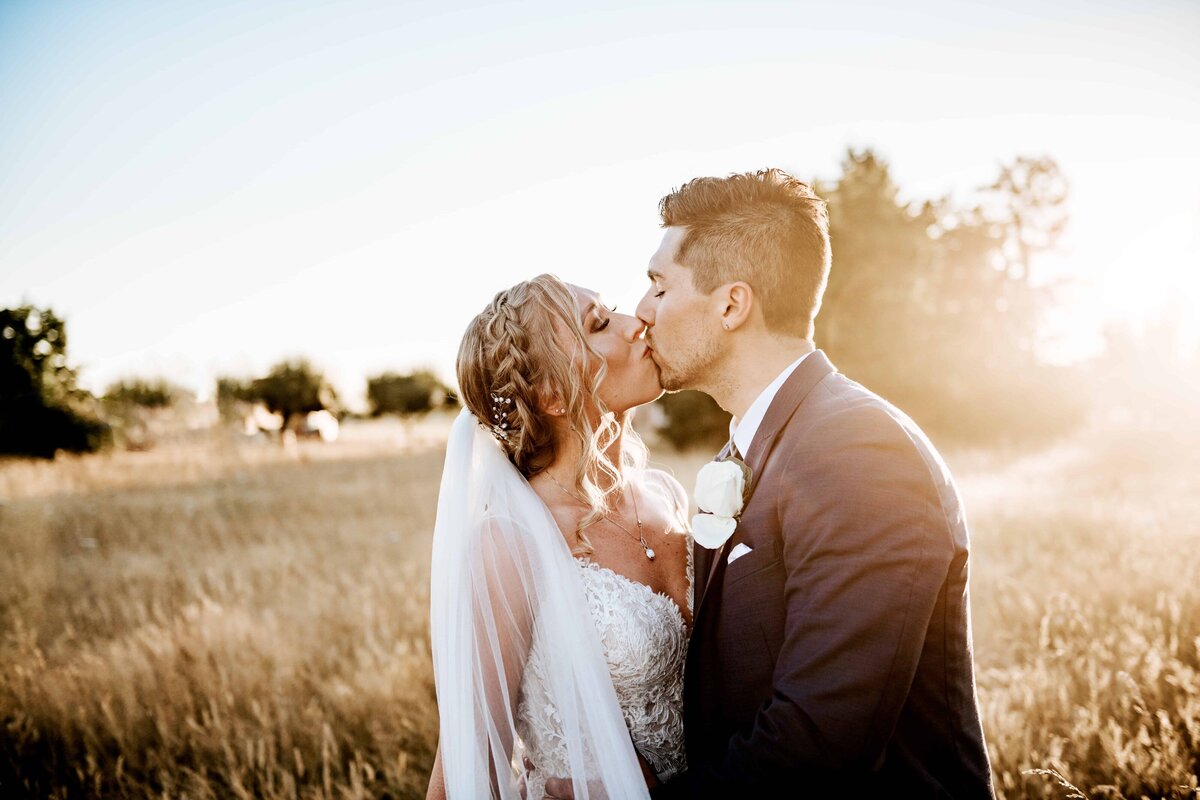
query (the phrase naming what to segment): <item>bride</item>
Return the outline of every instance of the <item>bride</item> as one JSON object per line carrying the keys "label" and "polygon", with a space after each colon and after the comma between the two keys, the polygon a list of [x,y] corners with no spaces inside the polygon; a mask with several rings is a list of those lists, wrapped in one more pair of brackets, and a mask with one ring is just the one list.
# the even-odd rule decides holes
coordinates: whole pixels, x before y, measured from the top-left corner
{"label": "bride", "polygon": [[441,734],[427,798],[544,798],[547,780],[574,798],[648,797],[647,788],[685,768],[682,712],[683,674],[692,610],[691,540],[686,527],[686,495],[673,477],[644,467],[646,450],[630,426],[631,409],[659,398],[663,390],[639,320],[604,307],[595,293],[543,275],[503,291],[469,325],[458,352],[457,373],[464,407],[451,432],[440,492],[431,567],[431,635]]}

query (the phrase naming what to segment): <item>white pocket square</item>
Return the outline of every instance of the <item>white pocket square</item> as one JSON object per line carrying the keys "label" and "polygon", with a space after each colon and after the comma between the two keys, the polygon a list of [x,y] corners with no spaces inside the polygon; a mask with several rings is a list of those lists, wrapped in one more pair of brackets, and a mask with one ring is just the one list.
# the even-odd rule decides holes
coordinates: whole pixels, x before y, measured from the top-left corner
{"label": "white pocket square", "polygon": [[727,559],[727,564],[731,564],[740,557],[752,551],[752,548],[748,547],[745,543],[739,543],[729,552]]}

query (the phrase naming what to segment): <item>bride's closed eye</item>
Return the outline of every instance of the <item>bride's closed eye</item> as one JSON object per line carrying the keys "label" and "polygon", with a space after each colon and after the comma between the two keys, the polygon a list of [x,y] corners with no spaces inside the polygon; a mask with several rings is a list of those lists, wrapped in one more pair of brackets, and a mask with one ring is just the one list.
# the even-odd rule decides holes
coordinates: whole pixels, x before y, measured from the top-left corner
{"label": "bride's closed eye", "polygon": [[[599,332],[605,330],[608,326],[611,318],[606,316],[598,325],[593,328],[593,332]],[[616,304],[612,307],[607,309],[610,313],[615,313],[617,309]]]}

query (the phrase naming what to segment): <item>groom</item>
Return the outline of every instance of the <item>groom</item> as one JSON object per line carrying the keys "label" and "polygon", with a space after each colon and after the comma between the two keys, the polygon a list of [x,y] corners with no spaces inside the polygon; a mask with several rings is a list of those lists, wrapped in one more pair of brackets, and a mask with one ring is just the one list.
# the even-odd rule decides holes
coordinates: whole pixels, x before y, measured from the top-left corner
{"label": "groom", "polygon": [[920,429],[898,409],[841,374],[811,341],[831,262],[825,205],[807,185],[774,168],[761,172],[692,180],[659,203],[665,234],[650,263],[651,288],[637,307],[665,388],[703,390],[734,416],[730,446],[753,471],[739,523],[723,547],[696,550],[695,615],[685,680],[685,727],[689,770],[652,792],[654,798],[817,797],[992,798],[993,793],[975,692],[968,597],[968,532],[961,503],[946,465]]}

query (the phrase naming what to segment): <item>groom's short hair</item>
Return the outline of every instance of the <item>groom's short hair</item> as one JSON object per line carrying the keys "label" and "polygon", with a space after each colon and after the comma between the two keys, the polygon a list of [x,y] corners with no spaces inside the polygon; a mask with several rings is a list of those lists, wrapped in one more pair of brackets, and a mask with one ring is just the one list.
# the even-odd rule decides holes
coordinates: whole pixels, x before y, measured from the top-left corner
{"label": "groom's short hair", "polygon": [[724,178],[707,177],[695,178],[661,199],[659,206],[663,227],[687,227],[674,261],[692,270],[693,285],[700,291],[709,292],[722,284],[741,280],[750,285],[761,304],[768,330],[779,334],[810,338],[829,273],[831,255],[825,202],[809,186],[783,171],[775,168],[731,175]]}

